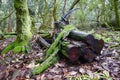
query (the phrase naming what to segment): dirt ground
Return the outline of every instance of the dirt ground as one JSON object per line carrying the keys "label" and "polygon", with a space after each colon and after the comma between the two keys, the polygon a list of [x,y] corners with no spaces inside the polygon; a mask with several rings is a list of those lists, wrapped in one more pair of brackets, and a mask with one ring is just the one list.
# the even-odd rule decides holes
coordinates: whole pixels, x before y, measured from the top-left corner
{"label": "dirt ground", "polygon": [[[32,50],[29,50],[28,48],[28,53],[24,54],[13,54],[12,51],[10,51],[6,54],[2,55],[0,55],[0,80],[120,80],[120,40],[120,33],[118,32],[116,32],[111,34],[107,33],[111,31],[105,32],[98,30],[100,31],[95,30],[92,34],[97,33],[94,35],[101,38],[100,35],[104,36],[105,37],[101,37],[106,39],[105,42],[106,42],[104,47],[102,51],[101,50],[101,55],[96,58],[93,62],[89,63],[83,63],[79,62],[76,64],[72,64],[68,61],[65,59],[61,59],[55,64],[42,73],[38,75],[32,75],[31,71],[35,66],[40,65],[34,61],[41,59],[43,58],[45,53],[43,51],[39,45],[37,44],[36,39],[40,36],[38,35],[34,35],[33,39],[31,40]],[[11,37],[2,41],[1,39],[0,44],[0,52],[10,43],[13,41],[14,41],[15,37]]]}

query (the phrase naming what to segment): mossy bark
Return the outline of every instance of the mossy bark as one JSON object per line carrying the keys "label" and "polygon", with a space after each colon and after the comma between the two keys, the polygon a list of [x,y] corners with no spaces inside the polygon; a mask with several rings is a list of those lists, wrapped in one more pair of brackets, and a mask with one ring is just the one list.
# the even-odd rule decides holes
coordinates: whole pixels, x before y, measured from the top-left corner
{"label": "mossy bark", "polygon": [[53,64],[58,61],[58,57],[55,55],[58,53],[59,49],[57,46],[54,50],[53,54],[50,54],[52,55],[45,60],[45,61],[40,64],[40,66],[34,68],[32,72],[34,76],[35,75],[38,74],[44,71],[45,70]]}
{"label": "mossy bark", "polygon": [[57,62],[58,58],[56,55],[60,49],[61,42],[60,44],[61,40],[63,40],[67,35],[68,37],[69,32],[74,29],[76,29],[70,25],[69,25],[65,26],[65,27],[62,32],[60,32],[58,36],[55,40],[54,42],[47,51],[46,54],[45,61],[41,63],[41,65],[37,67],[34,68],[32,72],[34,75],[37,74],[41,73],[42,72],[52,65],[53,63]]}
{"label": "mossy bark", "polygon": [[118,0],[114,0],[114,9],[115,15],[117,26],[115,29],[118,30],[120,30],[120,21],[119,16],[119,12],[118,5],[119,7]]}
{"label": "mossy bark", "polygon": [[66,26],[65,26],[64,30],[61,32],[55,40],[54,42],[47,51],[46,54],[46,58],[48,58],[52,53],[57,46],[60,46],[58,45],[61,39],[62,41],[67,35],[68,37],[69,32],[72,32],[70,31],[76,28],[72,27],[74,26],[68,25]]}
{"label": "mossy bark", "polygon": [[4,54],[8,52],[9,50],[13,50],[14,53],[18,53],[24,51],[25,51],[25,47],[30,39],[32,38],[32,33],[30,32],[31,30],[31,22],[28,9],[27,4],[27,0],[14,0],[14,5],[16,12],[16,21],[17,27],[16,28],[17,36],[16,40],[5,48],[2,52],[2,54]]}

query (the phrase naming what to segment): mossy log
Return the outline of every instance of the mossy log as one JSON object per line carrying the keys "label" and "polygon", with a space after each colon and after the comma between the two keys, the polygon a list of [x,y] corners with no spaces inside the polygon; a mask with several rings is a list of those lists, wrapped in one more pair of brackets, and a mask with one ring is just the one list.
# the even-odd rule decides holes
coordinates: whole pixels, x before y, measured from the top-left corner
{"label": "mossy log", "polygon": [[45,70],[58,60],[56,56],[55,56],[58,52],[60,48],[60,44],[61,40],[63,40],[67,35],[68,37],[69,32],[75,28],[70,25],[68,25],[66,26],[65,27],[62,32],[60,32],[58,36],[49,48],[46,53],[45,60],[42,64],[41,62],[41,65],[37,67],[34,68],[32,72],[34,75],[37,74],[38,74],[44,71]]}
{"label": "mossy log", "polygon": [[93,51],[97,54],[101,54],[100,53],[104,45],[104,41],[101,39],[99,40],[94,38],[94,36],[90,34],[88,34],[84,32],[76,30],[72,30],[68,36],[68,38],[72,38],[70,39],[81,41],[85,43],[90,46]]}
{"label": "mossy log", "polygon": [[71,42],[66,44],[67,43],[62,42],[62,51],[61,49],[62,54],[66,57],[72,62],[80,61],[91,62],[95,59],[96,55],[90,48],[89,46],[83,43],[79,42],[76,43],[78,44],[74,43],[76,44],[72,43]]}
{"label": "mossy log", "polygon": [[65,27],[62,32],[60,32],[58,36],[55,40],[54,42],[47,51],[46,54],[46,60],[52,53],[53,51],[54,53],[54,49],[58,46],[59,46],[61,40],[63,40],[67,35],[68,37],[69,32],[72,32],[70,31],[76,28],[72,27],[74,26],[69,25],[65,26]]}
{"label": "mossy log", "polygon": [[54,50],[54,51],[44,62],[40,64],[40,66],[34,68],[32,72],[34,76],[35,75],[38,74],[42,72],[52,65],[53,64],[58,61],[58,57],[55,55],[58,53],[59,49],[57,46]]}
{"label": "mossy log", "polygon": [[62,54],[66,57],[72,62],[78,61],[80,54],[80,47],[72,44],[68,44],[70,45],[66,45],[62,46],[62,51],[61,49]]}
{"label": "mossy log", "polygon": [[37,40],[37,43],[41,46],[47,48],[51,45],[46,41],[46,40],[41,37],[40,36]]}
{"label": "mossy log", "polygon": [[[51,34],[46,32],[47,33],[43,32],[36,32],[36,34],[40,34],[42,36],[40,37],[47,38],[51,38]],[[17,33],[15,32],[10,32],[8,33],[4,33],[4,35],[15,35],[16,37]]]}
{"label": "mossy log", "polygon": [[[94,38],[94,36],[85,32],[77,30],[77,29],[73,30],[72,30],[68,36],[68,38],[75,40],[82,41],[84,43],[85,43],[91,47],[91,48],[94,52],[95,53],[98,55],[99,55],[104,45],[104,41],[101,39],[99,40]],[[65,24],[64,25],[61,21],[57,21],[56,23],[55,21],[55,28],[58,32],[60,29],[63,29]],[[66,25],[67,25],[67,24],[66,23]]]}

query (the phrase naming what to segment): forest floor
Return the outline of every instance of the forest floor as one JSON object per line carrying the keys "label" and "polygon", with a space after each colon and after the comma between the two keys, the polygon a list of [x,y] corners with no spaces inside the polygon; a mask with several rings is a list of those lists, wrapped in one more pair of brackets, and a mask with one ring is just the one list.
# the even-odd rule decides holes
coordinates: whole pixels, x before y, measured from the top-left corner
{"label": "forest floor", "polygon": [[[97,30],[92,30],[87,32],[91,33],[97,37],[95,38],[101,38],[105,41],[105,45],[102,51],[101,50],[101,55],[96,58],[96,60],[90,63],[82,63],[72,64],[65,59],[61,59],[55,64],[42,73],[38,75],[35,76],[31,74],[31,69],[36,66],[39,65],[35,61],[39,59],[43,58],[44,54],[43,50],[40,47],[36,41],[39,36],[40,35],[34,35],[34,36],[30,43],[32,44],[32,50],[28,50],[28,53],[24,54],[13,54],[11,51],[4,55],[0,55],[0,80],[120,80],[120,32],[103,29],[95,29]],[[10,37],[0,42],[0,53],[7,45],[15,40],[15,37]]]}

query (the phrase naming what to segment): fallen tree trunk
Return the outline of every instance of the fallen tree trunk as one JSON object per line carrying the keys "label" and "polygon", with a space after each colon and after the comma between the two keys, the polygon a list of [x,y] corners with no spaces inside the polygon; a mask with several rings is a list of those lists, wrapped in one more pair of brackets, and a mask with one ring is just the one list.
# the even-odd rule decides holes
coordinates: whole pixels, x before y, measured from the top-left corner
{"label": "fallen tree trunk", "polygon": [[[92,50],[93,50],[95,54],[100,55],[100,53],[104,45],[104,41],[101,39],[99,40],[94,38],[94,36],[90,34],[86,33],[82,31],[78,31],[77,29],[73,30],[72,30],[68,36],[68,38],[75,40],[81,41],[85,43],[90,46]],[[59,21],[55,23],[56,31],[61,31],[59,30],[64,28],[64,24],[63,26],[62,22]]]}
{"label": "fallen tree trunk", "polygon": [[64,42],[62,42],[61,49],[62,54],[66,57],[72,62],[78,61],[80,54],[80,46],[75,45],[73,44],[67,43],[67,44]]}
{"label": "fallen tree trunk", "polygon": [[58,57],[55,55],[58,53],[59,49],[58,46],[56,49],[55,47],[53,54],[49,55],[51,56],[47,58],[44,62],[40,64],[40,66],[34,68],[32,72],[34,76],[35,75],[38,74],[42,72],[52,65],[53,64],[58,61]]}
{"label": "fallen tree trunk", "polygon": [[54,42],[47,51],[46,54],[46,58],[47,58],[51,55],[54,50],[55,47],[59,46],[59,42],[65,38],[67,35],[68,37],[69,32],[75,28],[70,25],[68,25],[66,26],[65,27],[61,33],[60,31],[60,33],[57,38],[56,38]]}
{"label": "fallen tree trunk", "polygon": [[80,60],[81,61],[87,62],[91,62],[95,59],[96,55],[94,53],[90,48],[89,46],[83,43],[79,42],[76,43],[78,44],[74,44],[70,42],[71,43],[67,43],[67,44],[62,43],[62,49],[61,47],[62,50],[61,51],[64,56],[68,58],[71,62],[75,62]]}
{"label": "fallen tree trunk", "polygon": [[[51,36],[51,34],[47,32],[42,32],[44,31],[40,32],[37,32],[37,34],[39,34],[44,38],[50,38]],[[15,32],[11,32],[7,33],[4,33],[4,35],[17,35],[17,33]]]}
{"label": "fallen tree trunk", "polygon": [[46,40],[41,37],[39,37],[37,41],[38,44],[40,44],[40,46],[47,48],[51,45],[46,41]]}
{"label": "fallen tree trunk", "polygon": [[85,43],[90,46],[93,51],[97,54],[99,55],[104,45],[104,41],[101,39],[99,40],[94,38],[94,36],[90,34],[88,34],[84,32],[76,30],[72,30],[68,36],[68,38],[70,38],[76,40],[81,41]]}
{"label": "fallen tree trunk", "polygon": [[45,60],[46,61],[42,62],[40,66],[34,68],[32,72],[34,75],[37,74],[38,74],[44,71],[45,70],[55,62],[57,62],[58,59],[57,58],[55,55],[57,54],[60,49],[60,44],[59,44],[61,41],[62,40],[67,36],[68,36],[69,32],[75,28],[70,25],[68,25],[64,28],[66,29],[63,29],[63,31],[59,33],[59,35],[58,36],[54,42],[53,44],[52,42],[52,44],[49,48],[46,53]]}

